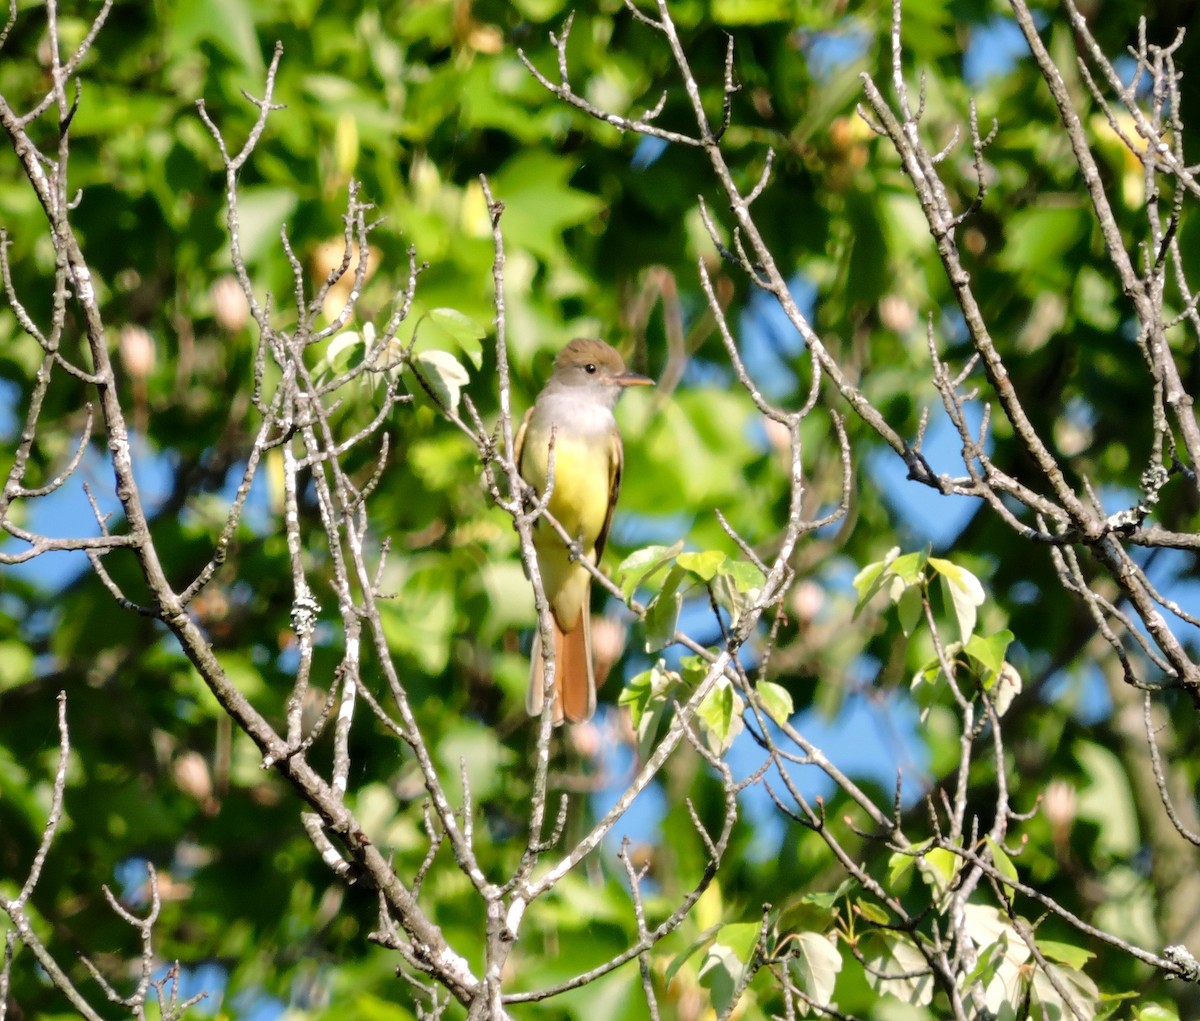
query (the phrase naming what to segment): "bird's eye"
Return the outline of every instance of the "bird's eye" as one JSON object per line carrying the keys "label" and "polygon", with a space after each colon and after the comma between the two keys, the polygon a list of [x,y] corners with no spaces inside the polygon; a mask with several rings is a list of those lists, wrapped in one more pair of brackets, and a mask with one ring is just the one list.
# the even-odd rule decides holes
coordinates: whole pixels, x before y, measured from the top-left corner
{"label": "bird's eye", "polygon": [[589,374],[594,374],[597,370],[597,366],[593,363],[589,363],[584,366],[586,372]]}

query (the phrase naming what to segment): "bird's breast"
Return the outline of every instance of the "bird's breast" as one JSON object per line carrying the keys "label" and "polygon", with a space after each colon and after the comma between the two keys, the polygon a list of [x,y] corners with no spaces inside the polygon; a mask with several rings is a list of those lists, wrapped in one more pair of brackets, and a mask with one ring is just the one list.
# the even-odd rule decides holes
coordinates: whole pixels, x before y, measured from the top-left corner
{"label": "bird's breast", "polygon": [[541,494],[547,490],[551,429],[554,437],[553,449],[554,457],[553,487],[547,508],[573,538],[582,538],[587,552],[593,546],[607,517],[612,477],[612,439],[614,426],[611,415],[607,415],[607,426],[603,420],[596,423],[602,427],[580,431],[572,426],[535,419],[531,421],[526,434],[521,469],[523,477]]}

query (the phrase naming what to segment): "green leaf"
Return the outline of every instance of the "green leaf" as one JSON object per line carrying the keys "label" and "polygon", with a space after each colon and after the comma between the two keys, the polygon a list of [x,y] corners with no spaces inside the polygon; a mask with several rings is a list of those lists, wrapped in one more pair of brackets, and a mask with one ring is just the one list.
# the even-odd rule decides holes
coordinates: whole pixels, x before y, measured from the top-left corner
{"label": "green leaf", "polygon": [[346,371],[354,360],[357,352],[366,346],[363,336],[358,331],[344,330],[336,335],[329,341],[324,357],[314,369],[314,375],[319,375],[326,372],[336,376]]}
{"label": "green leaf", "polygon": [[645,651],[649,653],[656,652],[672,643],[677,629],[678,619],[683,600],[682,594],[679,590],[685,578],[685,572],[677,566],[672,565],[661,590],[651,603],[647,609],[644,625]]}
{"label": "green leaf", "polygon": [[859,943],[868,966],[866,974],[869,985],[878,992],[889,994],[915,1006],[926,1006],[932,1001],[934,982],[928,964],[918,948],[906,934],[870,932]]}
{"label": "green leaf", "polygon": [[452,594],[445,584],[442,560],[434,554],[408,560],[404,576],[395,580],[399,583],[396,598],[382,601],[378,604],[383,629],[391,651],[408,657],[427,673],[439,677],[445,670],[449,661],[451,637],[454,625],[454,605]]}
{"label": "green leaf", "polygon": [[251,8],[237,0],[194,0],[173,11],[171,39],[172,47],[182,52],[193,52],[200,40],[206,40],[238,62],[252,78],[261,77],[263,69],[262,58]]}
{"label": "green leaf", "polygon": [[765,710],[772,720],[779,724],[786,723],[795,710],[791,694],[783,687],[775,683],[767,681],[759,681],[756,688]]}
{"label": "green leaf", "polygon": [[1081,970],[1096,955],[1082,947],[1057,941],[1037,939],[1035,944],[1044,956],[1077,970]]}
{"label": "green leaf", "polygon": [[238,212],[240,220],[240,236],[242,252],[247,262],[256,262],[261,259],[278,244],[281,226],[295,213],[298,202],[297,193],[293,187],[279,187],[261,185],[241,188],[239,193]]}
{"label": "green leaf", "polygon": [[931,888],[936,899],[940,899],[949,889],[961,866],[962,858],[947,848],[932,848],[917,860],[922,877]]}
{"label": "green leaf", "polygon": [[[1126,1001],[1139,1001],[1144,999],[1144,993],[1134,990],[1127,990],[1120,992],[1110,992],[1102,993],[1100,1001],[1096,1011],[1094,1021],[1107,1021],[1120,1011]],[[1156,1021],[1179,1021],[1178,1016],[1172,1012],[1160,1017]],[[1130,1017],[1134,1021],[1140,1019],[1139,1008],[1135,1007]],[[1158,1006],[1150,1003],[1151,1008]]]}
{"label": "green leaf", "polygon": [[569,261],[562,236],[565,229],[592,219],[604,206],[603,200],[596,195],[571,187],[568,182],[578,168],[577,162],[537,146],[520,150],[506,161],[491,183],[493,194],[505,205],[504,222],[506,246],[511,250],[525,250],[549,263],[559,265]]}
{"label": "green leaf", "polygon": [[793,16],[792,4],[787,0],[713,0],[712,15],[715,22],[725,26],[756,25],[781,21],[790,22]]}
{"label": "green leaf", "polygon": [[[1088,976],[1082,972],[1071,968],[1065,968],[1049,964],[1045,970],[1039,969],[1033,973],[1031,1004],[1043,1009],[1033,1011],[1032,1016],[1069,1017],[1074,1013],[1068,1003],[1076,1006],[1086,1021],[1093,1015],[1100,998],[1099,990]],[[1070,996],[1069,1001],[1063,991]]]}
{"label": "green leaf", "polygon": [[1016,1007],[1022,1000],[1029,985],[1027,963],[1031,952],[1026,944],[994,905],[967,903],[963,908],[966,932],[986,960],[984,968],[980,969],[985,988],[984,998],[987,1008],[996,1016],[1012,1017]]}
{"label": "green leaf", "polygon": [[884,925],[889,924],[890,916],[887,911],[875,903],[859,898],[854,901],[855,910],[866,920],[875,924]]}
{"label": "green leaf", "polygon": [[461,767],[465,764],[472,797],[489,798],[495,797],[503,784],[502,778],[513,757],[511,749],[500,743],[493,731],[469,716],[463,716],[443,733],[435,753],[442,764],[443,775],[458,776]]}
{"label": "green leaf", "polygon": [[672,671],[667,671],[661,659],[649,670],[635,676],[622,691],[618,700],[620,705],[629,707],[637,739],[639,756],[644,759],[650,754],[659,732],[662,719],[670,707],[672,692],[682,683],[679,675]]}
{"label": "green leaf", "polygon": [[893,547],[888,553],[883,560],[866,565],[855,576],[852,583],[858,594],[858,599],[855,612],[855,617],[882,587],[887,578],[886,570],[899,554],[899,547]]}
{"label": "green leaf", "polygon": [[903,633],[907,637],[911,637],[921,619],[923,612],[923,604],[921,588],[914,586],[910,586],[905,588],[896,603],[898,616]]}
{"label": "green leaf", "polygon": [[1032,206],[1012,213],[1007,220],[1003,250],[1000,254],[1000,261],[1003,267],[1055,287],[1069,283],[1070,277],[1066,274],[1064,261],[1068,252],[1088,230],[1087,221],[1078,205],[1072,203],[1065,206]]}
{"label": "green leaf", "polygon": [[744,727],[742,716],[744,702],[727,678],[722,677],[701,703],[697,711],[697,718],[700,722],[709,747],[717,754],[724,754]]}
{"label": "green leaf", "polygon": [[416,353],[414,360],[423,378],[436,394],[441,402],[450,410],[456,410],[461,399],[462,390],[471,380],[466,370],[456,358],[448,352],[440,350],[426,350]]}
{"label": "green leaf", "polygon": [[707,674],[710,667],[710,662],[702,656],[695,654],[688,654],[680,657],[679,664],[679,669],[684,682],[694,687],[698,685]]}
{"label": "green leaf", "polygon": [[[900,555],[898,547],[893,547],[883,560],[866,566],[854,577],[853,584],[859,594],[855,615],[885,586],[889,586],[889,597],[893,603],[900,601],[906,591],[920,584],[924,578],[924,571],[929,555],[923,551]],[[906,615],[911,613],[906,607]]]}
{"label": "green leaf", "polygon": [[803,895],[801,900],[808,903],[819,906],[833,907],[837,902],[848,895],[851,890],[859,886],[855,879],[847,877],[841,881],[837,887],[832,890],[824,891],[816,891]]}
{"label": "green leaf", "polygon": [[636,730],[643,713],[648,705],[652,692],[653,668],[635,675],[626,682],[618,697],[618,705],[625,708],[629,709],[632,723]]}
{"label": "green leaf", "polygon": [[1007,936],[1002,936],[1000,940],[987,946],[977,955],[976,964],[966,979],[964,985],[968,988],[976,982],[981,982],[985,988],[991,984],[997,975],[1005,959],[1007,950]]}
{"label": "green leaf", "polygon": [[964,652],[979,663],[986,672],[985,677],[998,675],[1003,667],[1007,650],[1015,638],[1011,631],[1005,629],[987,637],[974,635],[965,643]]}
{"label": "green leaf", "polygon": [[[482,365],[482,341],[487,335],[486,329],[469,316],[455,309],[442,307],[430,310],[425,317],[426,323],[421,326],[421,339],[438,346],[451,345],[457,346],[467,357],[478,371]],[[426,336],[426,331],[432,329],[433,334],[432,338]]]}
{"label": "green leaf", "polygon": [[984,839],[991,854],[992,860],[998,871],[1007,879],[1015,883],[1019,880],[1017,871],[1011,860],[1000,844],[989,836]]}
{"label": "green leaf", "polygon": [[899,580],[907,587],[916,585],[923,580],[926,564],[932,561],[924,550],[896,557],[890,564],[890,573]]}
{"label": "green leaf", "polygon": [[414,305],[407,319],[401,324],[389,346],[393,362],[399,354],[411,349],[415,353],[437,350],[460,351],[477,370],[482,366],[482,341],[487,335],[486,328],[473,318],[457,309],[449,307],[436,307],[426,310],[418,300]]}
{"label": "green leaf", "polygon": [[842,958],[836,947],[825,935],[814,932],[803,932],[798,934],[789,946],[788,968],[799,987],[819,1006],[831,1003],[837,976],[842,967]]}
{"label": "green leaf", "polygon": [[976,621],[977,609],[985,601],[985,594],[981,584],[975,576],[965,569],[949,561],[931,557],[928,562],[930,567],[940,574],[947,608],[952,609],[962,642],[967,643],[973,633]]}
{"label": "green leaf", "polygon": [[0,692],[25,684],[32,679],[35,659],[33,652],[25,642],[5,641],[0,643]]}
{"label": "green leaf", "polygon": [[[912,870],[916,863],[915,853],[896,851],[890,855],[888,861],[889,865],[888,884],[889,888],[895,889],[898,880]],[[914,851],[919,850],[914,847]]]}
{"label": "green leaf", "polygon": [[733,998],[758,944],[761,928],[760,923],[732,923],[719,927],[699,970],[698,976],[702,985],[709,989],[713,1007],[723,1016],[734,1003]]}
{"label": "green leaf", "polygon": [[937,683],[941,675],[940,661],[935,658],[927,663],[923,668],[915,673],[910,684],[910,691],[920,710],[920,722],[925,724],[930,713],[936,706],[938,692]]}
{"label": "green leaf", "polygon": [[719,1016],[725,1016],[732,1004],[745,965],[728,946],[714,941],[709,947],[700,967],[698,976],[701,985],[708,989],[713,1007]]}
{"label": "green leaf", "polygon": [[719,568],[719,574],[730,579],[739,593],[750,593],[759,591],[765,583],[766,577],[758,566],[747,561],[726,558]]}
{"label": "green leaf", "polygon": [[1133,1017],[1137,1021],[1180,1021],[1178,1013],[1171,1006],[1154,1003],[1135,1007]]}
{"label": "green leaf", "polygon": [[1091,741],[1079,741],[1074,748],[1074,755],[1082,775],[1088,778],[1086,785],[1079,792],[1076,805],[1077,817],[1092,823],[1098,828],[1096,846],[1099,851],[1121,858],[1128,858],[1136,854],[1141,842],[1137,812],[1130,779],[1117,755],[1107,747]]}
{"label": "green leaf", "polygon": [[699,552],[681,552],[676,558],[676,563],[683,569],[688,571],[705,582],[711,581],[717,575],[718,570],[727,558],[725,553],[714,550],[708,550]]}
{"label": "green leaf", "polygon": [[632,599],[637,588],[646,583],[656,572],[675,558],[683,547],[683,541],[681,540],[671,546],[652,545],[633,552],[622,561],[616,569],[615,577],[626,600]]}
{"label": "green leaf", "polygon": [[669,985],[675,976],[688,960],[700,950],[712,944],[714,940],[714,936],[720,927],[714,926],[702,934],[674,958],[668,966],[664,976],[665,982]]}
{"label": "green leaf", "polygon": [[723,924],[717,932],[715,942],[729,948],[736,956],[738,960],[744,963],[749,963],[758,944],[761,931],[761,922],[756,922]]}

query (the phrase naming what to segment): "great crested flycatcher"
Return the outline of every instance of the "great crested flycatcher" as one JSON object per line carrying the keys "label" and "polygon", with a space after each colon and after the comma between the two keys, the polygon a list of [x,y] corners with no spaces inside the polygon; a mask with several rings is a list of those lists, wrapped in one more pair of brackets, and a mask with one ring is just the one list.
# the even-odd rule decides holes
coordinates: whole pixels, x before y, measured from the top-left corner
{"label": "great crested flycatcher", "polygon": [[[569,548],[544,519],[535,523],[534,542],[544,591],[550,606],[555,640],[555,723],[584,721],[593,716],[596,701],[590,625],[590,574],[579,558],[598,564],[611,524],[621,480],[623,453],[613,409],[625,386],[652,385],[652,379],[627,371],[619,353],[604,341],[575,338],[557,356],[552,375],[522,421],[515,440],[515,458],[522,477],[541,495],[547,490],[551,448],[553,452],[552,488],[547,509],[577,544]],[[540,635],[535,635],[526,708],[531,715],[541,715],[545,683]]]}

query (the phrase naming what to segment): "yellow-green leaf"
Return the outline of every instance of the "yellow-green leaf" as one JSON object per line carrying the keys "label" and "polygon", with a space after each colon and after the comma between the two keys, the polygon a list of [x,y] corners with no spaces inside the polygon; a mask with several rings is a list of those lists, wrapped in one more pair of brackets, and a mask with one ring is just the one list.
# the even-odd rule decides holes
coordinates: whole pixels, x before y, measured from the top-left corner
{"label": "yellow-green leaf", "polygon": [[783,724],[790,718],[794,711],[794,705],[790,693],[780,685],[767,681],[759,681],[756,687],[764,708],[772,720],[779,724]]}
{"label": "yellow-green leaf", "polygon": [[999,872],[1007,879],[1015,883],[1019,878],[1016,868],[1007,854],[998,843],[989,836],[985,838],[993,863]]}
{"label": "yellow-green leaf", "polygon": [[696,552],[681,552],[676,558],[676,563],[681,567],[706,582],[711,581],[717,574],[718,570],[727,558],[723,552],[711,550]]}

